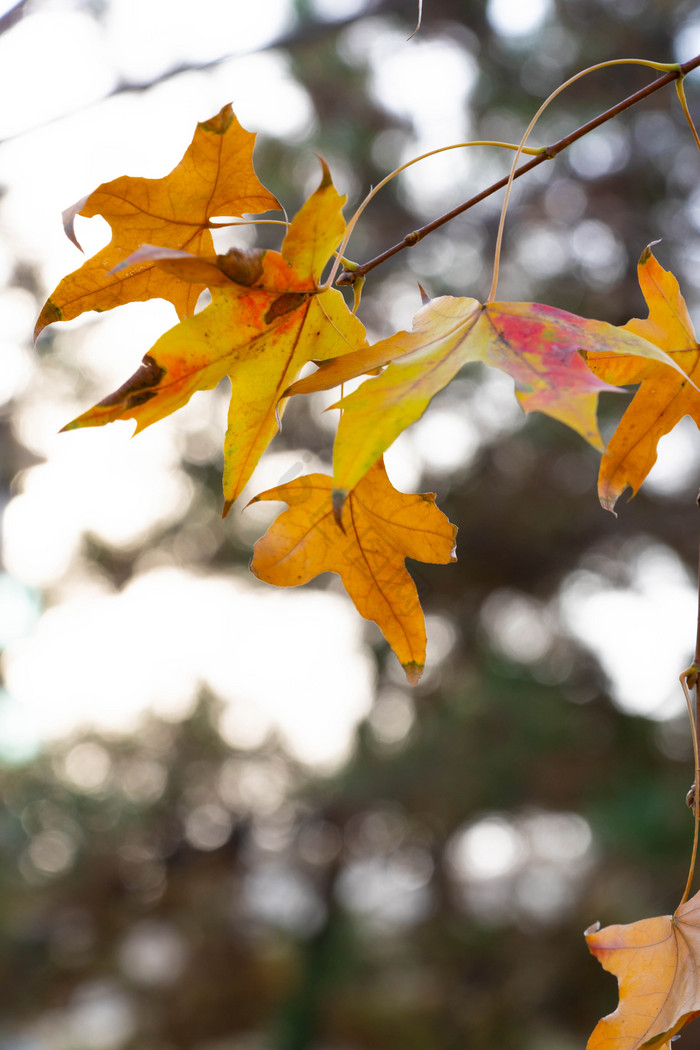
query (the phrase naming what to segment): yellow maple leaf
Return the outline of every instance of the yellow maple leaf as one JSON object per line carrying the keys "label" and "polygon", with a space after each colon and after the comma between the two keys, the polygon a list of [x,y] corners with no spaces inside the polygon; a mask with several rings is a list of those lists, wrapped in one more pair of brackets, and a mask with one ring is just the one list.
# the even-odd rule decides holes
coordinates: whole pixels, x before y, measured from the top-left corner
{"label": "yellow maple leaf", "polygon": [[586,931],[585,936],[589,948],[605,969],[617,976],[619,987],[619,1005],[615,1011],[599,1021],[587,1044],[587,1050],[638,1050],[643,1047],[667,1050],[674,1035],[700,1013],[700,893],[678,907],[673,916],[660,916],[625,925],[613,925],[600,929],[596,926]]}
{"label": "yellow maple leaf", "polygon": [[198,258],[178,250],[146,247],[135,254],[184,282],[204,280],[212,290],[212,303],[198,314],[179,323],[156,342],[135,374],[114,393],[67,425],[66,429],[101,425],[118,419],[135,418],[137,432],[183,406],[195,391],[214,388],[225,375],[231,379],[232,394],[224,446],[224,514],[243,489],[260,456],[276,433],[285,404],[282,395],[306,362],[341,355],[365,345],[364,326],[349,310],[340,292],[319,287],[322,270],[346,229],[341,210],[345,199],[337,193],[325,166],[321,183],[291,222],[280,252],[234,250],[227,255]]}
{"label": "yellow maple leaf", "polygon": [[106,247],[61,281],[44,306],[35,329],[35,338],[49,323],[73,318],[88,310],[107,310],[121,304],[161,297],[173,303],[180,318],[191,315],[204,286],[187,283],[157,268],[152,261],[142,262],[115,273],[113,269],[144,242],[185,250],[197,255],[213,253],[214,247],[208,224],[213,216],[239,216],[245,213],[258,213],[281,207],[275,197],[264,188],[255,175],[252,159],[255,136],[242,128],[228,104],[214,118],[198,125],[192,141],[180,163],[163,179],[149,179],[124,176],[102,185],[66,213],[67,231],[72,240],[72,223],[76,214],[90,217],[101,214],[112,227],[112,239]]}
{"label": "yellow maple leaf", "polygon": [[278,586],[296,586],[328,570],[339,574],[360,615],[377,623],[400,661],[411,684],[419,680],[425,661],[426,637],[424,619],[415,585],[405,567],[405,558],[440,564],[455,560],[456,529],[436,506],[434,494],[406,495],[393,488],[381,460],[372,467],[345,501],[340,526],[336,520],[332,503],[332,477],[320,474],[308,475],[262,493],[250,501],[279,500],[288,504],[289,510],[282,512],[255,546],[251,568],[256,577]]}
{"label": "yellow maple leaf", "polygon": [[656,361],[627,356],[613,357],[598,353],[588,355],[588,365],[600,378],[614,385],[641,384],[609,442],[601,462],[598,485],[600,501],[604,508],[612,511],[619,498],[628,486],[634,496],[656,461],[658,440],[670,431],[687,414],[700,426],[700,394],[694,384],[700,383],[700,350],[686,305],[674,275],[660,266],[648,247],[641,256],[638,266],[639,283],[649,309],[648,319],[631,319],[623,329],[641,336],[664,350],[678,366],[679,371],[670,370]]}
{"label": "yellow maple leaf", "polygon": [[471,298],[443,297],[428,301],[415,317],[412,332],[400,332],[379,343],[319,368],[317,373],[294,384],[288,394],[325,389],[388,363],[381,376],[371,379],[337,403],[343,409],[334,449],[334,476],[337,490],[348,492],[378,456],[386,450],[400,432],[422,415],[434,395],[449,383],[466,363],[478,361],[498,368],[514,378],[517,398],[525,411],[541,411],[570,426],[597,447],[603,448],[596,417],[598,393],[610,388],[587,368],[580,352],[606,347],[609,352],[641,355],[667,361],[666,355],[643,337],[600,321],[585,319],[552,307],[534,303],[491,303],[484,305]]}

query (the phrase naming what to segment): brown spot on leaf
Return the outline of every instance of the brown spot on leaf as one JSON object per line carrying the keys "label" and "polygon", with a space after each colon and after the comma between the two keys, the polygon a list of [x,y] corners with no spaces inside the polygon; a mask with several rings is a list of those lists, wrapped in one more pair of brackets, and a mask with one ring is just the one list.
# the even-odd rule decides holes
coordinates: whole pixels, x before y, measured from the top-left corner
{"label": "brown spot on leaf", "polygon": [[156,397],[156,391],[144,391],[133,395],[128,398],[126,403],[128,408],[132,408],[142,404],[155,397]]}
{"label": "brown spot on leaf", "polygon": [[122,404],[126,407],[133,407],[143,403],[156,395],[156,391],[150,389],[158,385],[166,371],[159,366],[151,356],[146,354],[139,368],[122,386],[99,402],[100,407],[108,407]]}
{"label": "brown spot on leaf", "polygon": [[226,254],[217,256],[217,264],[220,270],[235,283],[248,287],[253,286],[263,273],[263,259],[266,251],[258,248],[246,250],[231,247]]}
{"label": "brown spot on leaf", "polygon": [[346,532],[342,523],[342,514],[346,499],[348,494],[346,490],[338,489],[332,490],[332,508],[333,516],[337,524],[342,531]]}
{"label": "brown spot on leaf", "polygon": [[309,293],[299,292],[300,293],[291,292],[283,294],[273,301],[264,316],[265,323],[269,324],[278,317],[293,311],[305,301],[308,297]]}

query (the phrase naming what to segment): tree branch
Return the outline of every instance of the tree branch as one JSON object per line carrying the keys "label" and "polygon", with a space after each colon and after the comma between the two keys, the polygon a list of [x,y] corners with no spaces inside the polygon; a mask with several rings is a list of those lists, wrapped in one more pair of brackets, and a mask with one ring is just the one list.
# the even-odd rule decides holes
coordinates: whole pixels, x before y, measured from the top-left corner
{"label": "tree branch", "polygon": [[[678,71],[672,71],[665,74],[548,147],[544,152],[519,167],[512,178],[517,179],[546,161],[552,159],[569,146],[609,120],[696,68],[700,65],[700,54],[679,66]],[[340,272],[335,283],[342,286],[353,285],[358,278],[364,278],[366,274],[404,249],[415,245],[430,233],[444,225],[508,184],[509,179],[507,175],[455,208],[405,236],[402,241],[352,270],[345,269]]]}
{"label": "tree branch", "polygon": [[19,0],[15,4],[0,17],[0,34],[6,32],[21,20],[25,16],[28,0]]}

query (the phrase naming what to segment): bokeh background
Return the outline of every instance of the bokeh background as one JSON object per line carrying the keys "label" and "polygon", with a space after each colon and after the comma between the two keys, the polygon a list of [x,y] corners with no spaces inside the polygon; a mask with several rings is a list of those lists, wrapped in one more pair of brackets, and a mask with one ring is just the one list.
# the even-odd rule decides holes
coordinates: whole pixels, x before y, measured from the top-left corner
{"label": "bokeh background", "polygon": [[[187,408],[130,441],[132,423],[58,435],[60,426],[120,384],[175,316],[167,303],[134,304],[47,330],[33,350],[29,337],[43,300],[81,258],[62,233],[61,210],[121,173],[160,178],[180,160],[196,125],[231,101],[243,125],[259,134],[255,160],[260,177],[293,213],[318,180],[321,153],[352,207],[387,171],[424,150],[474,137],[517,139],[541,100],[565,78],[589,64],[621,56],[684,61],[700,51],[700,20],[693,0],[425,0],[421,32],[414,0],[26,0],[0,6],[0,501],[2,508],[0,760],[0,1048],[13,1050],[574,1050],[616,1001],[615,983],[586,952],[583,928],[673,911],[685,883],[693,827],[683,799],[692,778],[690,739],[676,678],[694,651],[696,601],[698,435],[688,420],[661,444],[659,460],[642,493],[613,519],[596,502],[597,455],[575,435],[546,417],[523,418],[505,375],[467,368],[386,457],[391,480],[406,491],[432,491],[459,530],[457,565],[413,567],[429,622],[428,670],[412,690],[375,627],[360,620],[334,576],[301,590],[277,592],[248,575],[251,545],[280,506],[257,506],[219,519],[226,389],[195,396]],[[500,297],[541,301],[618,324],[645,313],[634,266],[647,242],[677,275],[696,319],[700,305],[700,160],[671,87],[517,183],[507,227]],[[373,273],[365,289],[362,315],[374,339],[409,326],[423,285],[431,294],[486,295],[501,197],[497,195]],[[418,165],[382,191],[359,226],[348,253],[361,262],[507,172],[510,154],[457,150]],[[329,465],[335,414],[321,395],[293,403],[249,493]],[[573,87],[546,114],[532,142],[552,141],[652,79],[652,71],[627,68],[601,71]],[[219,246],[273,244],[272,233],[250,227],[219,235]],[[77,234],[89,254],[109,237],[102,219],[78,220]],[[604,430],[621,414],[626,394],[601,399]],[[686,81],[691,108],[700,117],[699,73]],[[700,1047],[692,1026],[681,1045]]]}

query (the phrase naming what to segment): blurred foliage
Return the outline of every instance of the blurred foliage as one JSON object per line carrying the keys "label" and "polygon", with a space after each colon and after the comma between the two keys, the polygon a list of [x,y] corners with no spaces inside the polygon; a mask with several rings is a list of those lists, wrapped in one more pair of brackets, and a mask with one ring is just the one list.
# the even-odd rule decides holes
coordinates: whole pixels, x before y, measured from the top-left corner
{"label": "blurred foliage", "polygon": [[[597,456],[556,423],[536,417],[485,436],[472,460],[451,473],[423,469],[422,487],[437,490],[439,506],[459,525],[459,563],[449,569],[420,566],[417,576],[426,610],[441,625],[445,654],[418,689],[409,694],[377,641],[378,688],[375,707],[358,732],[346,767],[326,777],[302,767],[273,739],[255,750],[231,749],[217,732],[220,700],[203,695],[193,715],[178,725],[152,720],[132,739],[88,735],[53,745],[31,761],[1,770],[0,1048],[83,1050],[392,1050],[574,1050],[615,1002],[614,984],[587,954],[581,931],[593,922],[629,921],[674,909],[685,882],[692,830],[684,799],[693,768],[685,728],[623,714],[613,703],[603,671],[558,618],[557,597],[572,571],[587,566],[616,584],[630,582],[625,551],[669,547],[693,572],[697,546],[696,475],[682,493],[639,495],[617,521],[600,510],[594,493]],[[643,309],[633,265],[646,244],[663,235],[663,260],[698,303],[697,233],[685,205],[697,182],[698,158],[679,109],[668,90],[619,118],[593,146],[569,152],[518,185],[507,228],[501,296],[541,301],[620,324]],[[696,5],[656,0],[558,0],[535,37],[499,37],[481,0],[425,0],[423,26],[413,45],[456,51],[476,78],[464,111],[469,136],[517,138],[543,96],[584,65],[623,55],[672,61],[674,38]],[[293,210],[317,175],[313,151],[324,155],[354,202],[413,151],[412,121],[383,106],[373,86],[383,47],[407,38],[415,23],[415,2],[379,2],[336,24],[322,19],[311,0],[296,0],[297,21],[281,46],[314,105],[315,125],[304,145],[261,138],[256,158],[262,180]],[[416,280],[434,294],[485,294],[498,207],[488,201],[370,275],[364,297],[365,317],[379,337],[392,329],[394,301],[419,304]],[[221,462],[184,436],[182,461],[196,494],[179,521],[153,532],[147,543],[163,559],[205,570],[247,563],[251,542],[235,523],[217,524]],[[585,79],[555,104],[532,140],[555,139],[647,82],[648,72],[618,67]],[[360,262],[401,239],[433,214],[399,178],[373,204],[350,249]],[[526,618],[520,646],[501,645],[485,627],[484,608],[494,596],[507,608],[515,596],[546,612],[551,630],[539,653],[529,650]],[[291,406],[277,447],[328,455],[330,437],[308,403]],[[141,550],[116,550],[88,535],[81,556],[121,588],[136,570]],[[479,156],[439,198],[444,211],[507,170],[507,160]],[[32,458],[3,418],[4,487]],[[477,369],[460,381],[470,398],[440,404],[471,414],[484,375]],[[690,1026],[681,1045],[700,1048],[700,1030]],[[698,112],[697,76],[686,83],[692,110]],[[71,372],[45,340],[43,358]],[[16,281],[33,291],[31,274],[17,270]]]}

